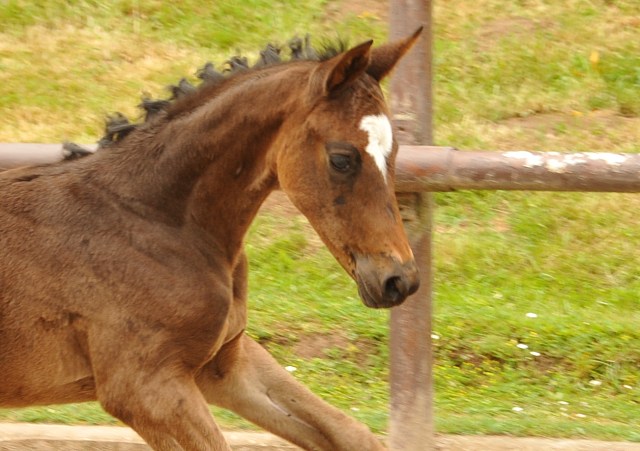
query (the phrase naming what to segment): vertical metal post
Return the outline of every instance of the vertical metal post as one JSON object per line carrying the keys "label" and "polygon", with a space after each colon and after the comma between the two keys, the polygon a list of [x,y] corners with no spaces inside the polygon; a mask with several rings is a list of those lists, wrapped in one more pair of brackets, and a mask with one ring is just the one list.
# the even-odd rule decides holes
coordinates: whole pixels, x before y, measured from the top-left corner
{"label": "vertical metal post", "polygon": [[[390,341],[391,355],[391,402],[389,447],[391,451],[424,451],[435,450],[434,433],[431,326],[432,308],[432,230],[433,195],[429,193],[416,193],[398,197],[410,242],[421,273],[421,285],[419,291],[400,306],[392,309]],[[402,145],[433,145],[432,122],[432,0],[390,0],[390,39],[397,39],[405,36],[420,25],[424,26],[423,34],[416,46],[401,62],[391,76],[391,110],[397,138]]]}
{"label": "vertical metal post", "polygon": [[400,62],[391,75],[391,93],[390,104],[396,129],[400,144],[411,145],[433,145],[432,107],[433,103],[432,78],[432,0],[390,0],[390,24],[389,39],[393,40],[405,37],[422,25],[424,28],[420,39],[413,48]]}

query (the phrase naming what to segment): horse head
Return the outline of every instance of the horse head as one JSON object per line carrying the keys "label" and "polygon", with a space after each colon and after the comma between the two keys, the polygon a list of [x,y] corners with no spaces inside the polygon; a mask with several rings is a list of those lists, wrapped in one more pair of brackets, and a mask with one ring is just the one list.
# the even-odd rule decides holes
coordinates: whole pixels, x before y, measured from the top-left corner
{"label": "horse head", "polygon": [[419,288],[419,277],[417,267],[404,230],[394,191],[395,158],[399,147],[393,135],[388,109],[379,83],[419,38],[420,28],[412,36],[371,49],[372,41],[365,42],[316,66],[308,80],[304,110],[291,119],[296,123],[277,156],[277,172],[280,185],[294,203],[307,218],[334,256],[357,283],[364,305],[374,308],[386,308],[398,305]]}

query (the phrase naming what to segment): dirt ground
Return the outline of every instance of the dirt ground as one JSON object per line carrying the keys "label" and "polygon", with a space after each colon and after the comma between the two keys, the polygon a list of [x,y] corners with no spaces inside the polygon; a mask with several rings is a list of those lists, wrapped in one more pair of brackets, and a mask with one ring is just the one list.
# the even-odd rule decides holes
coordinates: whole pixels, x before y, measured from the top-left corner
{"label": "dirt ground", "polygon": [[640,451],[640,444],[636,443],[614,442],[607,442],[584,440],[552,439],[540,438],[520,438],[497,436],[438,436],[436,450],[441,451]]}
{"label": "dirt ground", "polygon": [[[122,427],[96,426],[64,426],[18,423],[0,423],[0,451],[52,451],[56,450],[77,451],[93,450],[104,451],[145,451],[149,449],[131,429]],[[640,451],[640,443],[606,442],[575,440],[531,438],[518,438],[491,436],[447,436],[439,435],[436,439],[435,450],[440,451]],[[226,431],[224,435],[234,451],[292,451],[300,449],[270,434],[260,432]],[[425,451],[430,449],[425,445]]]}

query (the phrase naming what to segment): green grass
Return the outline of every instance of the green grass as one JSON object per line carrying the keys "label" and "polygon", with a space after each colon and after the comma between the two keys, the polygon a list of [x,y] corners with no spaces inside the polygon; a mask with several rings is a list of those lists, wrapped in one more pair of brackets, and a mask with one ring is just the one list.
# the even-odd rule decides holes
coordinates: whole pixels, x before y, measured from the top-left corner
{"label": "green grass", "polygon": [[[435,261],[436,304],[434,330],[437,427],[440,432],[595,438],[640,441],[640,281],[638,195],[621,194],[458,192],[436,194]],[[193,72],[209,58],[219,65],[237,49],[251,57],[265,41],[283,42],[293,34],[342,32],[354,42],[370,37],[383,41],[386,30],[379,2],[372,0],[365,11],[353,11],[337,0],[303,2],[246,0],[211,2],[97,2],[49,2],[0,1],[0,116],[0,140],[53,142],[71,138],[84,143],[99,138],[103,114],[116,109],[135,116],[134,105],[145,90],[157,96],[165,85]],[[457,0],[435,3],[435,118],[437,143],[461,148],[630,152],[640,151],[640,61],[636,50],[640,31],[640,4],[634,0],[549,1]],[[383,433],[388,419],[388,313],[366,309],[358,299],[354,284],[322,246],[303,218],[288,220],[273,212],[258,219],[250,231],[247,248],[251,261],[251,309],[248,333],[268,348],[282,364],[297,367],[294,375],[325,399]],[[94,404],[0,411],[0,420],[101,424],[116,422]],[[214,410],[224,427],[250,427],[231,413]]]}
{"label": "green grass", "polygon": [[178,2],[142,1],[131,0],[119,1],[89,1],[73,2],[58,0],[40,2],[4,1],[0,9],[0,20],[7,25],[5,32],[21,36],[29,26],[40,25],[52,30],[70,26],[77,28],[99,27],[109,32],[126,32],[154,39],[219,50],[228,50],[247,45],[262,46],[265,40],[282,39],[282,30],[304,32],[317,22],[322,12],[322,0],[299,2],[291,0],[246,0],[241,2],[230,0],[219,0],[215,2],[205,2],[201,0],[190,0]]}
{"label": "green grass", "polygon": [[255,61],[268,41],[283,47],[290,38],[312,33],[316,44],[341,36],[353,42],[373,37],[382,42],[385,30],[375,18],[345,14],[332,21],[323,8],[326,0],[299,1],[236,0],[163,2],[152,0],[103,2],[97,1],[72,2],[60,0],[33,2],[6,0],[0,3],[0,80],[2,84],[0,91],[0,140],[10,142],[60,142],[66,140],[93,142],[101,135],[104,115],[113,111],[120,111],[132,117],[140,115],[135,106],[144,92],[160,98],[168,96],[164,88],[184,76],[194,82],[196,70],[210,60],[220,69],[233,54],[242,54]]}

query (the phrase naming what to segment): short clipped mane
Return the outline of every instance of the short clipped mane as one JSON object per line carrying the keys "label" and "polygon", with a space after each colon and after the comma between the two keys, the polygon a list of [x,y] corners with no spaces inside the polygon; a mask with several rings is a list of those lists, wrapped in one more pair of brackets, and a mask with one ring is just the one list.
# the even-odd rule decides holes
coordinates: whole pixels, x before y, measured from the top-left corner
{"label": "short clipped mane", "polygon": [[[98,141],[98,149],[106,148],[120,141],[143,123],[151,121],[161,112],[166,111],[180,100],[190,98],[199,94],[206,88],[208,90],[215,86],[220,85],[239,73],[291,62],[304,60],[313,61],[324,61],[336,56],[346,50],[348,46],[345,40],[340,39],[335,42],[324,42],[318,51],[310,46],[310,36],[306,35],[305,39],[295,38],[286,43],[291,53],[286,61],[281,56],[283,48],[270,43],[260,52],[260,56],[257,62],[250,67],[247,57],[234,56],[225,62],[226,68],[220,72],[216,70],[213,63],[208,62],[196,72],[196,76],[202,81],[196,86],[192,85],[184,78],[180,79],[177,84],[172,84],[166,88],[172,95],[167,99],[152,99],[148,97],[143,97],[142,102],[138,106],[143,110],[144,122],[132,122],[122,113],[117,112],[107,117],[104,136]],[[71,160],[93,153],[73,143],[65,142],[63,145],[65,160]]]}

